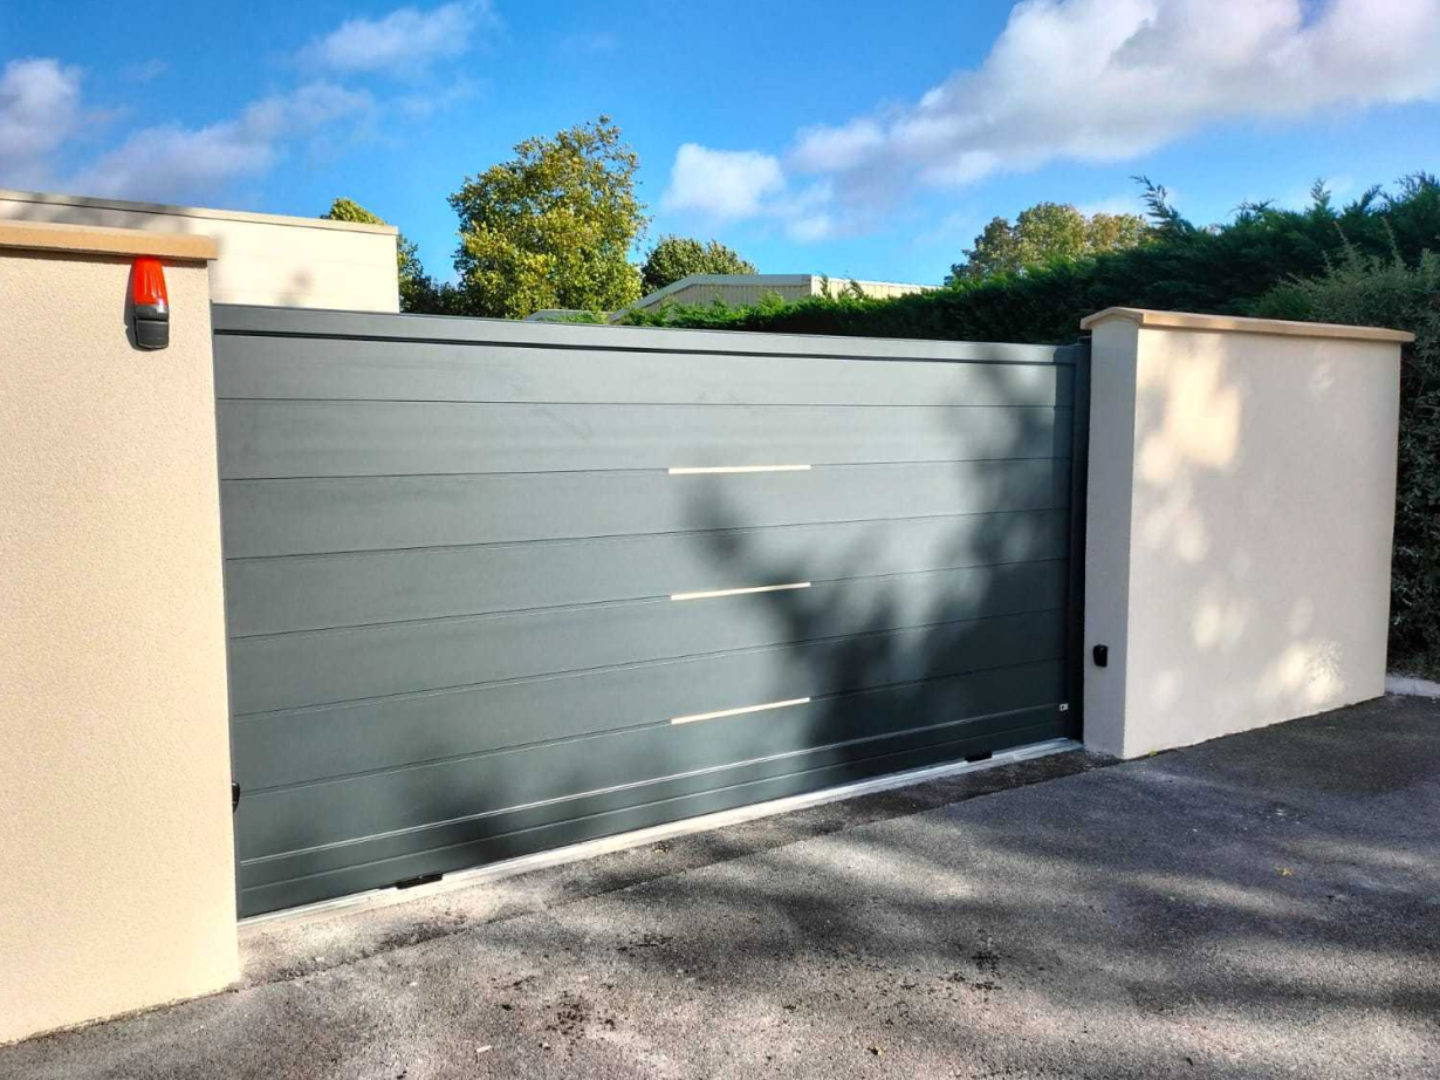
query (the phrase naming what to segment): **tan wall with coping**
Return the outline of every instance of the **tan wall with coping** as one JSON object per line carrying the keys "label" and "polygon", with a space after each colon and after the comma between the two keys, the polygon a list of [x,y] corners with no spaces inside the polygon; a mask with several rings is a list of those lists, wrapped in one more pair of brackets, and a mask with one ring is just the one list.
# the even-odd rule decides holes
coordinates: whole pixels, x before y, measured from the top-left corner
{"label": "tan wall with coping", "polygon": [[[116,244],[114,235],[61,230],[44,251],[0,223],[0,296],[6,297],[0,344],[0,613],[0,946],[0,1041],[216,990],[237,977],[226,670],[209,307],[205,261],[182,247],[190,261],[165,263],[172,318],[169,349],[139,352],[127,340],[124,310],[131,257],[64,250]],[[132,250],[171,252],[182,239],[130,234]]]}
{"label": "tan wall with coping", "polygon": [[[1085,739],[1098,749],[1128,757],[1233,733],[1380,696],[1384,690],[1397,442],[1400,343],[1409,336],[1391,331],[1114,310],[1092,317],[1092,400],[1087,535]],[[1090,664],[1091,647],[1110,645],[1109,667]]]}
{"label": "tan wall with coping", "polygon": [[214,302],[397,313],[399,306],[396,255],[397,231],[392,227],[323,220],[38,193],[0,190],[0,220],[60,223],[209,237],[215,242],[219,256],[210,266],[211,297]]}

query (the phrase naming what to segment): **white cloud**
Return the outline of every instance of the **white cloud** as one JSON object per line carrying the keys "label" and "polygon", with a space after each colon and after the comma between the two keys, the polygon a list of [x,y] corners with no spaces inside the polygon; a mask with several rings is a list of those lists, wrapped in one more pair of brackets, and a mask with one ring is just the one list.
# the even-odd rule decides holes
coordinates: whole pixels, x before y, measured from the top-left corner
{"label": "white cloud", "polygon": [[760,152],[716,150],[688,142],[680,147],[673,164],[669,186],[662,198],[662,207],[668,210],[696,212],[721,220],[749,217],[761,212],[766,198],[784,190],[784,176],[778,159]]}
{"label": "white cloud", "polygon": [[818,213],[794,218],[786,222],[786,236],[799,243],[815,243],[828,237],[835,231],[835,222],[833,217],[826,213]]}
{"label": "white cloud", "polygon": [[289,136],[310,134],[321,127],[341,118],[351,117],[368,109],[374,102],[368,93],[349,89],[334,83],[319,81],[304,85],[287,94],[278,94],[252,103],[242,114],[241,121],[244,126],[273,139]]}
{"label": "white cloud", "polygon": [[[0,184],[25,187],[58,186],[77,193],[165,201],[198,201],[212,198],[234,180],[264,175],[299,144],[320,152],[361,130],[370,135],[383,117],[396,130],[475,93],[475,83],[463,77],[423,78],[437,60],[461,56],[476,28],[495,23],[488,0],[455,0],[433,8],[401,7],[377,18],[353,17],[294,55],[299,62],[327,73],[311,81],[251,102],[237,114],[196,126],[168,123],[151,124],[130,132],[122,141],[79,167],[63,170],[60,163],[73,158],[72,137],[83,128],[125,112],[81,107],[80,70],[50,57],[10,61],[0,71]],[[378,100],[369,93],[332,80],[342,75],[364,76],[375,72],[414,79],[405,94],[392,92]],[[150,59],[120,69],[125,79],[144,83],[167,72],[164,60]]]}
{"label": "white cloud", "polygon": [[759,152],[714,150],[697,144],[682,144],[672,166],[670,183],[661,200],[662,210],[694,214],[716,223],[759,217],[777,220],[790,240],[808,244],[828,237],[837,225],[830,209],[833,195],[831,182],[822,179],[795,191],[788,186],[779,159]]}
{"label": "white cloud", "polygon": [[[1241,120],[1290,121],[1354,108],[1436,100],[1440,95],[1440,0],[1025,0],[1014,7],[1005,28],[979,68],[958,71],[913,103],[876,111],[843,124],[802,129],[786,159],[786,171],[833,181],[832,227],[852,227],[887,207],[914,184],[952,189],[998,173],[1032,170],[1054,161],[1108,162],[1132,159],[1216,122]],[[747,216],[758,216],[768,207],[752,203]]]}
{"label": "white cloud", "polygon": [[443,87],[438,89],[426,89],[400,95],[391,101],[390,105],[407,119],[421,120],[454,107],[460,103],[471,99],[482,93],[482,84],[463,75],[457,75],[447,78]]}
{"label": "white cloud", "polygon": [[760,217],[777,220],[790,240],[802,243],[815,242],[832,234],[836,224],[830,208],[834,196],[830,180],[820,179],[797,190],[788,186],[779,159],[759,152],[715,150],[695,144],[681,145],[672,167],[670,183],[661,200],[662,210],[694,214],[716,223]]}
{"label": "white cloud", "polygon": [[337,73],[414,73],[422,70],[433,60],[458,57],[468,49],[471,35],[478,24],[490,18],[489,0],[458,0],[432,9],[422,10],[412,7],[402,7],[378,19],[360,17],[349,19],[329,34],[312,42],[301,53],[302,60]]}
{"label": "white cloud", "polygon": [[840,171],[858,165],[884,145],[886,136],[880,124],[870,118],[862,118],[842,127],[818,127],[802,130],[799,141],[804,150],[804,166],[811,171],[822,172]]}
{"label": "white cloud", "polygon": [[1017,6],[980,69],[959,72],[906,109],[802,133],[793,155],[796,169],[819,172],[875,170],[943,186],[963,184],[996,172],[1031,169],[1058,158],[1095,162],[1131,159],[1217,120],[1262,118],[1293,119],[1329,109],[1431,99],[1440,91],[1440,0],[1331,0],[1320,5],[1284,0],[1027,0]]}
{"label": "white cloud", "polygon": [[159,58],[152,58],[145,61],[128,65],[123,68],[121,73],[124,78],[136,82],[144,83],[149,82],[167,73],[170,67],[169,63]]}
{"label": "white cloud", "polygon": [[252,103],[237,117],[198,128],[167,125],[145,128],[131,134],[118,148],[108,152],[73,177],[70,186],[86,194],[157,200],[182,200],[205,196],[231,180],[266,173],[281,156],[287,140],[310,135],[340,119],[357,117],[372,107],[370,96],[329,83],[319,82],[302,86],[289,94],[275,95]]}
{"label": "white cloud", "polygon": [[45,183],[49,172],[49,157],[82,125],[80,76],[79,68],[62,65],[49,57],[8,61],[0,72],[0,182],[19,187],[39,187]]}
{"label": "white cloud", "polygon": [[768,216],[779,219],[788,238],[799,243],[813,243],[829,237],[836,231],[837,224],[832,208],[834,196],[833,186],[829,180],[818,180],[793,193],[789,192],[770,200],[763,210]]}

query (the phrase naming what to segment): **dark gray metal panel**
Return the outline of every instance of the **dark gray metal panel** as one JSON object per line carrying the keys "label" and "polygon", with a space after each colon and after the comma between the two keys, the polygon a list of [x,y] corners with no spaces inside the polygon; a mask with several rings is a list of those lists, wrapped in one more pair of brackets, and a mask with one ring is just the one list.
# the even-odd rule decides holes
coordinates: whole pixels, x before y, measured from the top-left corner
{"label": "dark gray metal panel", "polygon": [[[341,860],[374,859],[393,849],[395,832],[408,831],[402,847],[436,846],[452,823],[546,803],[574,803],[589,798],[588,812],[652,800],[665,782],[682,781],[734,765],[803,753],[815,746],[838,746],[901,732],[915,733],[957,721],[1049,705],[1063,686],[1063,664],[1053,661],[826,698],[785,709],[688,724],[623,729],[587,739],[571,740],[251,794],[241,860],[279,852],[304,853],[285,861],[314,873],[334,857],[323,849],[342,844]],[[257,876],[293,872],[273,864]],[[698,786],[714,786],[714,775],[702,775]]]}
{"label": "dark gray metal panel", "polygon": [[239,636],[664,596],[676,593],[782,583],[808,577],[813,581],[1066,557],[1068,518],[1065,509],[763,528],[704,534],[673,534],[235,560],[227,562],[227,591],[230,634]]}
{"label": "dark gray metal panel", "polygon": [[735,406],[415,403],[411,402],[221,401],[218,410],[219,437],[225,447],[223,479],[657,469],[781,464],[855,464],[1069,456],[1070,410],[1051,408],[832,406]]}
{"label": "dark gray metal panel", "polygon": [[[1032,362],[1009,364],[959,364],[889,358],[861,361],[794,355],[778,363],[774,354],[732,355],[723,353],[624,351],[602,348],[555,348],[413,341],[372,340],[222,335],[215,339],[216,393],[220,399],[371,400],[392,401],[727,405],[761,404],[908,406],[917,405],[1040,407],[1066,404],[1071,396],[1069,363],[1050,363],[1054,350],[1024,353]],[[986,345],[976,351],[988,353],[998,347]]]}
{"label": "dark gray metal panel", "polygon": [[806,472],[671,476],[659,471],[228,481],[221,484],[224,541],[229,558],[747,528],[762,526],[1063,508],[1068,504],[1069,468],[1064,459],[1019,460],[818,467]]}
{"label": "dark gray metal panel", "polygon": [[303,337],[340,340],[365,339],[399,342],[405,348],[416,342],[431,342],[677,354],[702,353],[785,357],[824,357],[1012,363],[1069,363],[1058,346],[734,332],[656,329],[590,325],[525,323],[508,320],[384,314],[238,305],[212,305],[212,325],[218,335],[242,334],[257,337]]}
{"label": "dark gray metal panel", "polygon": [[1050,705],[1001,716],[1002,724],[967,719],[928,733],[882,737],[863,745],[818,748],[802,754],[766,761],[745,763],[699,776],[649,786],[660,797],[607,809],[597,798],[520,809],[505,815],[475,819],[427,832],[435,846],[416,845],[413,833],[391,838],[385,854],[377,853],[378,844],[367,844],[370,861],[334,856],[333,848],[310,857],[311,870],[297,853],[241,864],[241,912],[258,913],[387,885],[423,874],[444,873],[701,815],[861,780],[878,775],[960,760],[977,753],[995,752],[1062,735]]}
{"label": "dark gray metal panel", "polygon": [[1067,633],[1067,696],[1069,702],[1067,736],[1078,739],[1083,735],[1083,688],[1086,662],[1084,637],[1086,524],[1089,438],[1091,349],[1089,339],[1071,347],[1074,357],[1073,413],[1080,419],[1072,427],[1071,468],[1071,488],[1068,530],[1070,542],[1068,558],[1069,566],[1065,614]]}
{"label": "dark gray metal panel", "polygon": [[[1073,454],[1082,434],[1072,420],[1079,354],[1069,348],[639,330],[218,307],[216,360],[236,771],[247,792],[236,815],[245,914],[1066,732],[1067,608],[1076,595],[1067,563]],[[667,476],[668,466],[805,465],[807,472]],[[675,601],[669,594],[801,582],[809,589]],[[805,705],[675,725],[671,718],[809,697]]]}
{"label": "dark gray metal panel", "polygon": [[654,724],[714,709],[717,703],[763,703],[922,681],[1009,665],[1060,659],[1064,654],[1064,626],[1058,609],[700,656],[360,702],[237,717],[234,771],[247,792],[363,773]]}
{"label": "dark gray metal panel", "polygon": [[236,715],[445,688],[851,634],[1063,607],[1066,576],[1064,561],[1055,561],[834,581],[781,593],[738,595],[690,601],[650,600],[245,638],[232,641],[230,662],[236,689],[233,704]]}

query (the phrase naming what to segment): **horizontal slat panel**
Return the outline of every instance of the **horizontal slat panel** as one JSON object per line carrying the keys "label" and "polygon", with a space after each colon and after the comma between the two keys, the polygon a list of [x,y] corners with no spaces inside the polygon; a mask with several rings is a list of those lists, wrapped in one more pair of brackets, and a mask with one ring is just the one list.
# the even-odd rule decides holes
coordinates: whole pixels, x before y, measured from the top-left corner
{"label": "horizontal slat panel", "polygon": [[1066,511],[1056,510],[779,527],[708,534],[680,534],[278,558],[229,560],[226,571],[229,630],[236,636],[670,595],[683,592],[1035,560],[1065,557],[1068,541]]}
{"label": "horizontal slat panel", "polygon": [[1064,602],[1064,562],[1054,561],[819,583],[808,589],[681,602],[666,599],[238,639],[231,643],[232,707],[237,714],[283,709],[729,650],[1058,607]]}
{"label": "horizontal slat panel", "polygon": [[1045,408],[739,406],[729,408],[653,405],[520,405],[371,402],[230,402],[218,404],[222,478],[405,475],[759,465],[782,463],[844,464],[1065,456],[1070,442],[1070,410]]}
{"label": "horizontal slat panel", "polygon": [[351,774],[666,721],[674,717],[757,703],[818,696],[937,678],[994,667],[1059,658],[1063,651],[1063,618],[1054,610],[771,648],[748,650],[560,677],[494,684],[485,687],[255,716],[237,723],[233,738],[234,773],[246,791]]}
{"label": "horizontal slat panel", "polygon": [[[1070,367],[1047,364],[955,364],[901,359],[843,360],[804,357],[740,356],[713,353],[622,352],[596,347],[571,349],[409,342],[239,336],[221,335],[215,339],[216,391],[219,398],[596,403],[883,405],[953,405],[1050,406],[1069,403],[1072,374]],[[1006,346],[981,346],[981,352],[1043,360],[1045,351],[1001,352]]]}
{"label": "horizontal slat panel", "polygon": [[[1076,348],[561,326],[217,306],[213,312],[237,776],[246,790],[236,819],[245,913],[327,896],[1062,733],[1070,451]],[[674,726],[670,718],[809,696],[809,705]],[[665,468],[795,464],[808,472],[667,477]],[[808,589],[680,602],[667,595],[804,582]]]}
{"label": "horizontal slat panel", "polygon": [[[1063,671],[1059,662],[1046,662],[813,701],[807,705],[697,724],[621,730],[603,736],[257,794],[248,798],[241,856],[294,851],[485,815],[538,802],[603,793],[589,812],[656,797],[650,792],[617,789],[744,761],[771,757],[894,731],[1057,702],[1063,690]],[[401,850],[434,845],[435,838],[412,834],[399,838]],[[352,846],[343,854],[347,860],[365,856]],[[269,871],[289,875],[294,869],[272,865]]]}
{"label": "horizontal slat panel", "polygon": [[608,356],[630,352],[684,354],[751,354],[786,362],[809,356],[1019,363],[1074,363],[1074,347],[999,343],[690,330],[518,322],[513,320],[389,314],[237,305],[214,305],[211,322],[220,337],[249,334],[273,340],[289,336],[307,336],[315,348],[337,341],[371,338],[383,341],[392,349],[407,351],[425,342],[463,343],[475,346],[598,350]]}
{"label": "horizontal slat panel", "polygon": [[701,815],[850,783],[874,776],[954,761],[976,752],[999,751],[1065,735],[1065,725],[1053,707],[1041,707],[1005,717],[1002,724],[970,723],[918,733],[902,734],[858,746],[825,747],[796,756],[744,764],[700,776],[655,784],[642,792],[651,798],[614,809],[582,812],[602,800],[593,797],[571,804],[548,805],[426,831],[425,838],[435,844],[406,852],[404,845],[411,834],[353,845],[354,859],[335,858],[335,849],[279,857],[274,861],[240,866],[240,913],[247,916],[363,890],[383,887],[421,874],[444,873]]}
{"label": "horizontal slat panel", "polygon": [[702,530],[1065,507],[1068,502],[1068,460],[1040,460],[821,467],[802,472],[706,476],[670,476],[658,472],[571,473],[495,476],[226,481],[222,485],[225,549],[229,558]]}

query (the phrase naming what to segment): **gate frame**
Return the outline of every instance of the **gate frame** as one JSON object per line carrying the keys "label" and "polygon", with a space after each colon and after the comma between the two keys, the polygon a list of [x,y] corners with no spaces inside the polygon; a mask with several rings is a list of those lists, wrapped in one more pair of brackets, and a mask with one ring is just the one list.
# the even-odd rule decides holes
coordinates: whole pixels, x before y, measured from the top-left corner
{"label": "gate frame", "polygon": [[1091,375],[1091,335],[1086,331],[1079,342],[1069,347],[1073,360],[1072,425],[1069,540],[1068,555],[1068,577],[1065,609],[1066,635],[1066,679],[1068,698],[1067,736],[1079,742],[1083,740],[1084,728],[1085,626],[1085,575]]}
{"label": "gate frame", "polygon": [[[1048,364],[1072,369],[1069,499],[1065,549],[1068,562],[1061,617],[1065,650],[1060,731],[1054,738],[1003,752],[1004,758],[1029,749],[1051,753],[1083,738],[1083,719],[1086,510],[1090,408],[1090,336],[1088,331],[1069,344],[880,338],[870,339],[845,336],[605,328],[606,337],[623,338],[614,348],[618,352],[712,352],[724,355],[792,355],[820,359],[893,359],[882,348],[902,342],[916,354],[904,358],[921,363],[1035,363],[1025,353],[1049,352]],[[536,325],[499,320],[454,319],[387,313],[336,311],[299,311],[250,305],[212,304],[214,336],[313,337],[374,341],[396,340],[437,344],[475,344],[480,341],[502,346],[530,345],[526,338]],[[902,786],[906,772],[928,773],[975,768],[976,759],[962,759],[800,794],[749,805],[758,808],[769,802],[805,801],[847,797],[847,789]],[[678,819],[666,825],[635,828],[600,840],[566,844],[550,851],[567,853],[571,848],[625,843],[624,837],[686,826],[685,822],[747,812],[745,806]],[[293,328],[286,323],[312,321],[318,315],[345,316],[361,324],[349,334],[318,334],[306,327]],[[348,901],[377,890],[369,890],[242,917],[241,923]],[[243,898],[239,830],[232,831],[236,908]],[[431,333],[407,334],[390,329],[401,322],[424,325]],[[950,349],[971,347],[991,355],[964,358],[945,355]],[[585,342],[561,341],[542,343],[546,348],[575,349],[593,347]],[[485,335],[460,332],[455,323],[486,323]],[[463,874],[480,873],[517,860],[507,859],[457,872]],[[234,709],[230,701],[228,733],[233,759]],[[244,793],[232,784],[234,810]],[[516,857],[523,862],[545,857],[543,852]],[[702,350],[698,337],[711,339]],[[226,635],[227,663],[231,639]]]}

